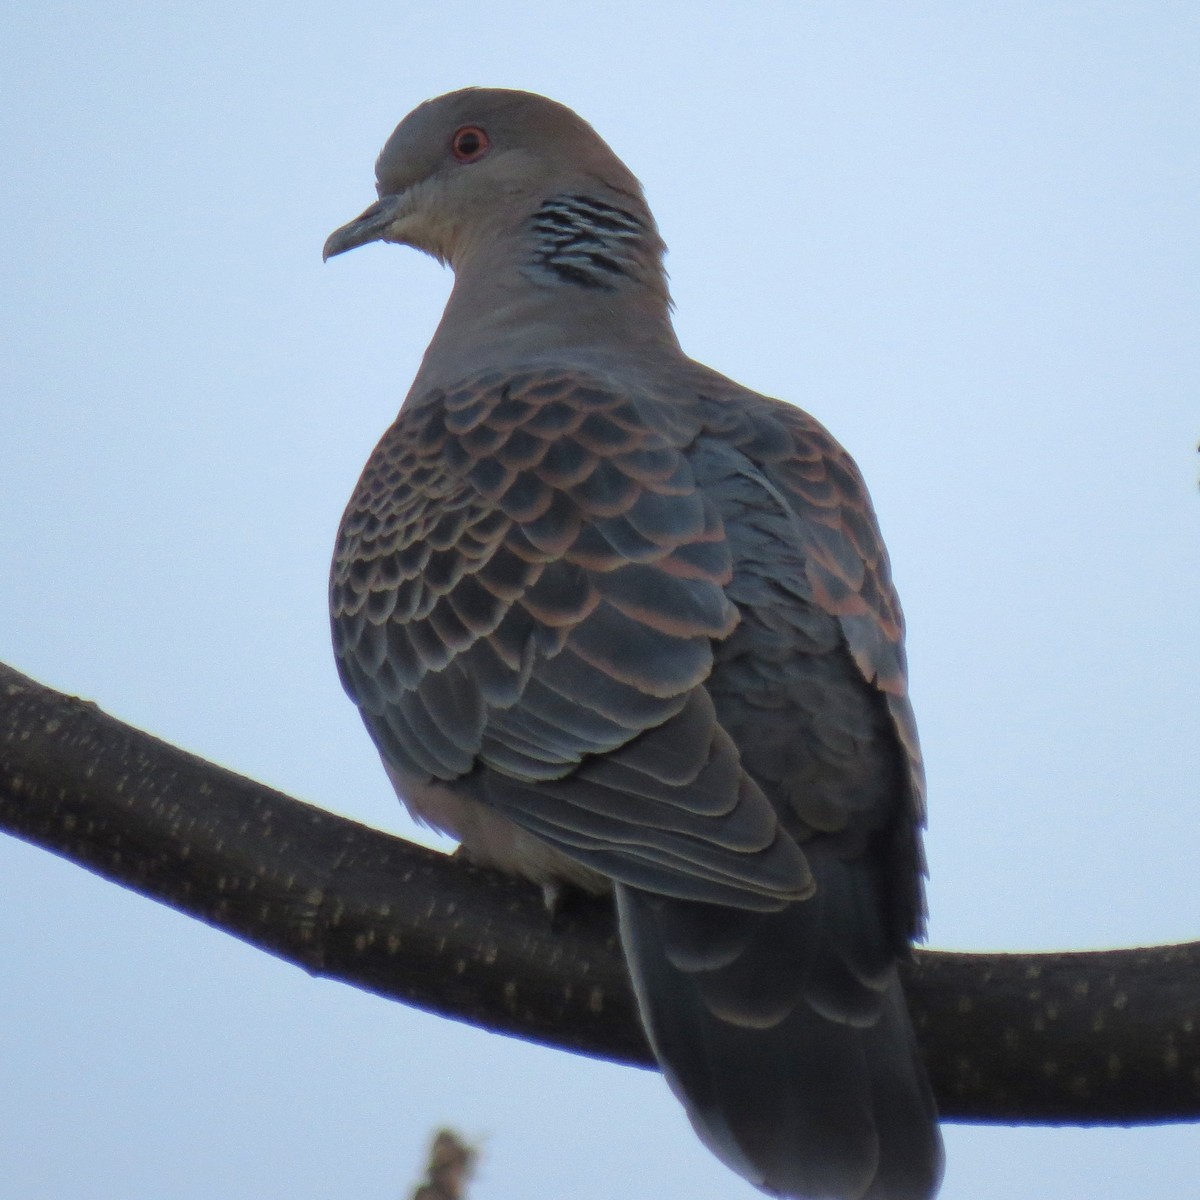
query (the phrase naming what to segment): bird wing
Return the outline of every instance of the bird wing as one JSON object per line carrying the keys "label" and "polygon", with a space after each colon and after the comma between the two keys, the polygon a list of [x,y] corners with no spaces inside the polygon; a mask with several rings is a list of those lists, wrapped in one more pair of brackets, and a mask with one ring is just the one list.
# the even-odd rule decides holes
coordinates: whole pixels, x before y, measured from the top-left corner
{"label": "bird wing", "polygon": [[[779,697],[795,696],[791,727],[801,739],[807,730],[826,731],[823,750],[831,761],[839,738],[846,743],[846,757],[860,763],[861,795],[876,811],[857,815],[861,828],[887,827],[887,845],[882,848],[897,945],[923,934],[925,914],[922,880],[926,868],[919,834],[925,823],[925,777],[914,717],[908,695],[903,616],[892,581],[889,560],[865,484],[853,459],[816,419],[795,406],[757,395],[717,377],[705,391],[703,426],[722,459],[740,459],[746,518],[727,482],[729,465],[696,465],[708,493],[716,498],[740,563],[730,594],[743,613],[743,624],[718,655],[756,657],[759,667],[773,657],[787,660],[769,681],[775,706]],[[848,785],[808,797],[812,811],[834,798],[834,811],[808,821],[816,829],[836,830],[856,821],[856,799]],[[726,704],[718,707],[748,761],[757,739],[780,743],[782,731],[757,718],[737,729]],[[718,662],[717,688],[735,688],[742,704],[752,691],[752,680]],[[871,790],[870,778],[893,775],[887,760],[898,747],[901,779]],[[774,781],[757,775],[770,791]]]}
{"label": "bird wing", "polygon": [[342,678],[390,768],[413,787],[437,781],[487,805],[570,856],[623,883],[674,896],[769,910],[812,893],[808,864],[767,797],[745,770],[704,686],[713,668],[713,647],[737,625],[738,612],[725,593],[734,567],[719,511],[698,486],[684,449],[692,432],[666,409],[600,375],[566,367],[483,373],[408,401],[369,461],[341,525],[330,585],[334,643]]}

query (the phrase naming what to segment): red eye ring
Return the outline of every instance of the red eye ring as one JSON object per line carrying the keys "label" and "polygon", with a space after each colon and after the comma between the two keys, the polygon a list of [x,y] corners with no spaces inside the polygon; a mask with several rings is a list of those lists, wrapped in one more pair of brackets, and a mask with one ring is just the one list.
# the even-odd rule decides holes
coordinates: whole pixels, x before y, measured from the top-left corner
{"label": "red eye ring", "polygon": [[485,130],[477,125],[466,125],[456,130],[451,139],[451,152],[459,162],[468,163],[476,161],[486,154],[490,146],[490,140]]}

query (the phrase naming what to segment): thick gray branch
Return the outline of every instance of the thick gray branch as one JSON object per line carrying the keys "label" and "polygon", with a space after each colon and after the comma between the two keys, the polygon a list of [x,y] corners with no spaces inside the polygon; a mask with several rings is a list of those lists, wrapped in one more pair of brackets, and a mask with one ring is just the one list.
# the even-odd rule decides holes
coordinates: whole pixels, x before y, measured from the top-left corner
{"label": "thick gray branch", "polygon": [[[246,940],[310,972],[497,1031],[639,1066],[650,1065],[606,904],[581,903],[551,926],[536,890],[315,808],[217,767],[108,717],[92,704],[52,691],[0,664],[0,828]],[[905,982],[942,1114],[949,1120],[1020,1123],[1130,1124],[1200,1119],[1200,942],[1187,945],[1095,953],[1016,955],[920,953]]]}

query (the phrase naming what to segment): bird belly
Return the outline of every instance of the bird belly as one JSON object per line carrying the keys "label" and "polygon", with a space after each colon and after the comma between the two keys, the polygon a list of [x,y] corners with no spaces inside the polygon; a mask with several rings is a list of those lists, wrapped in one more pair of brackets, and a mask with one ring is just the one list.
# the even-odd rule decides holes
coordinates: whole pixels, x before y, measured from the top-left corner
{"label": "bird belly", "polygon": [[554,890],[565,883],[594,895],[611,893],[611,880],[560,852],[549,844],[457,788],[438,781],[420,782],[406,777],[385,761],[384,766],[400,799],[413,819],[458,840],[467,857],[472,861],[530,881],[544,889]]}

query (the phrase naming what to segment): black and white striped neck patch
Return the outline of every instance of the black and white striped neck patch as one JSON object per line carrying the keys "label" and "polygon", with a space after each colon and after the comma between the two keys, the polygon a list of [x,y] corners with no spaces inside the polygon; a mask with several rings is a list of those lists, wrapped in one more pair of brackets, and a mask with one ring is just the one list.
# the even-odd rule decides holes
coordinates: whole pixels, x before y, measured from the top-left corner
{"label": "black and white striped neck patch", "polygon": [[632,276],[645,252],[642,244],[651,232],[640,218],[626,210],[582,194],[560,194],[544,202],[530,219],[535,241],[534,264],[563,281],[585,287],[611,290],[620,278]]}

